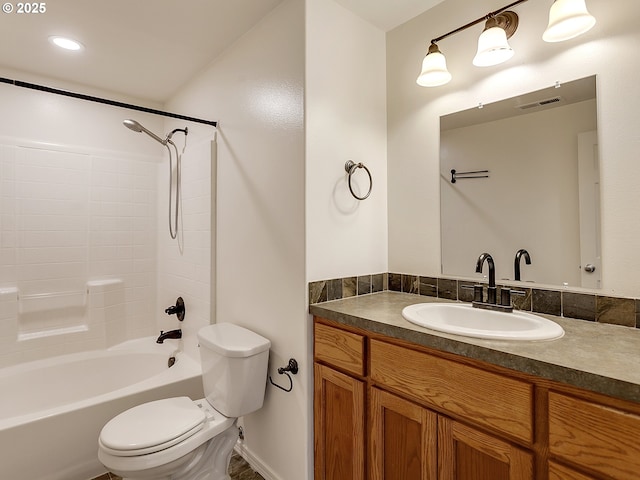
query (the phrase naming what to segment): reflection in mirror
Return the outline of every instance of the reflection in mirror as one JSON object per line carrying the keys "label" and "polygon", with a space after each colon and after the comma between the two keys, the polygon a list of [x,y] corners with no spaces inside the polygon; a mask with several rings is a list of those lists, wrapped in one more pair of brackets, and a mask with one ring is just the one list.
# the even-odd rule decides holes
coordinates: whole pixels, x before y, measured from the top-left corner
{"label": "reflection in mirror", "polygon": [[[497,280],[514,280],[519,265],[520,281],[549,285],[563,285],[593,288],[601,288],[599,170],[598,165],[596,91],[594,76],[441,117],[440,157],[442,274],[473,279],[477,257],[485,251],[495,259]],[[528,253],[530,265],[523,254],[515,255],[522,248]]]}

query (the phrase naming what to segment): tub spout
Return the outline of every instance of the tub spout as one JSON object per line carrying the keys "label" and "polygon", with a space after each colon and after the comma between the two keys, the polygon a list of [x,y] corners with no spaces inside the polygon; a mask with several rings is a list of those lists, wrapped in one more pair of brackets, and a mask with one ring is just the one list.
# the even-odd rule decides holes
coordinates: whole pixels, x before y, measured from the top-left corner
{"label": "tub spout", "polygon": [[161,333],[157,339],[156,342],[161,344],[167,339],[181,339],[182,337],[182,333],[181,329],[175,329],[177,330],[172,330],[167,332],[161,331]]}

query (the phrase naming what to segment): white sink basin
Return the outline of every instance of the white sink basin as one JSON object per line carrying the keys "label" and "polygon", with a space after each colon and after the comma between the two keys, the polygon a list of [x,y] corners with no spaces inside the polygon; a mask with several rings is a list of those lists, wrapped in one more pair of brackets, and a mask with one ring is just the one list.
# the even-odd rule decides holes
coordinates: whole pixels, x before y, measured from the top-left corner
{"label": "white sink basin", "polygon": [[548,340],[560,338],[565,334],[562,327],[554,322],[536,315],[515,310],[511,313],[476,308],[467,303],[450,304],[446,303],[422,303],[408,306],[403,309],[402,316],[410,322],[426,328],[448,333],[478,338],[510,340]]}

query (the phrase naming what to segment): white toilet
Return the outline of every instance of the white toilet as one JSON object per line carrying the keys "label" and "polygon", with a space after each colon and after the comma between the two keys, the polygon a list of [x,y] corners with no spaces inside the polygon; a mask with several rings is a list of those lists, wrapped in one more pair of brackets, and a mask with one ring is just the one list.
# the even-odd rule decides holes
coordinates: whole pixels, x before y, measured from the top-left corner
{"label": "white toilet", "polygon": [[104,426],[99,437],[98,458],[110,471],[127,479],[182,480],[230,480],[227,471],[232,451],[238,436],[235,426],[237,417],[248,414],[262,407],[265,390],[270,341],[251,331],[233,324],[221,323],[202,328],[198,333],[205,399],[193,401],[187,397],[175,397],[142,404],[117,415]]}

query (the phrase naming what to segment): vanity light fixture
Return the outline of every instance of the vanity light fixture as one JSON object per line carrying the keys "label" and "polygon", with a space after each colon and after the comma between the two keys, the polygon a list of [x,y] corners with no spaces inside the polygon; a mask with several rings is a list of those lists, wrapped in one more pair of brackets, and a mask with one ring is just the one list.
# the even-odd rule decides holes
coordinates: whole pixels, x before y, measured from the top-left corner
{"label": "vanity light fixture", "polygon": [[[419,86],[432,87],[443,85],[449,82],[452,77],[447,68],[445,57],[439,49],[437,43],[444,39],[467,29],[484,21],[485,27],[478,40],[478,49],[473,61],[474,66],[490,66],[502,63],[514,56],[514,52],[507,40],[515,33],[520,19],[516,13],[507,9],[529,0],[518,0],[514,2],[436,38],[432,39],[427,53],[422,63],[422,69],[416,81]],[[542,38],[548,42],[556,42],[570,39],[587,31],[595,24],[595,18],[588,13],[584,0],[554,0],[549,13],[549,24]]]}
{"label": "vanity light fixture", "polygon": [[543,40],[547,42],[558,42],[571,39],[584,33],[591,29],[595,25],[596,20],[587,10],[585,0],[555,0],[549,12],[549,21],[548,26],[543,35]]}
{"label": "vanity light fixture", "polygon": [[437,47],[437,43],[446,38],[469,28],[479,23],[486,22],[485,29],[478,40],[478,50],[474,60],[474,64],[480,66],[496,65],[505,61],[513,55],[513,51],[506,40],[517,30],[518,18],[516,12],[506,11],[510,8],[528,0],[518,0],[510,4],[438,37],[431,40],[430,46],[422,64],[422,70],[416,81],[418,85],[431,87],[443,85],[449,82],[452,77],[446,66],[446,59]]}

